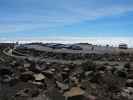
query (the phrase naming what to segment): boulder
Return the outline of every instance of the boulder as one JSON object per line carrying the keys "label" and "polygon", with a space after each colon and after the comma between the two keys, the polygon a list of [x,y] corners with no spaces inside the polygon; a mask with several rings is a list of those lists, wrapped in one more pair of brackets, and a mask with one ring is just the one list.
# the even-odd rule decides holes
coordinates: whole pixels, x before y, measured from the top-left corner
{"label": "boulder", "polygon": [[64,84],[58,81],[56,81],[56,83],[57,87],[63,91],[70,89],[69,88],[68,84]]}
{"label": "boulder", "polygon": [[11,68],[5,66],[1,68],[0,69],[0,76],[7,75],[11,75],[13,73]]}
{"label": "boulder", "polygon": [[45,86],[44,83],[40,82],[32,81],[29,82],[35,85],[39,88],[41,89]]}
{"label": "boulder", "polygon": [[127,98],[127,100],[133,100],[133,88],[131,87],[127,87],[123,89],[121,93],[121,96]]}
{"label": "boulder", "polygon": [[38,72],[40,72],[46,68],[47,67],[43,66],[36,65],[35,68]]}
{"label": "boulder", "polygon": [[12,79],[12,77],[8,75],[4,75],[2,79],[2,82],[7,83],[9,83]]}
{"label": "boulder", "polygon": [[29,68],[29,69],[34,72],[37,73],[39,73],[44,69],[42,68],[38,65],[35,65]]}
{"label": "boulder", "polygon": [[50,71],[55,72],[57,70],[55,68],[51,68]]}
{"label": "boulder", "polygon": [[106,66],[106,71],[112,71],[113,67],[111,66]]}
{"label": "boulder", "polygon": [[126,86],[129,87],[133,87],[133,79],[128,79],[126,82]]}
{"label": "boulder", "polygon": [[86,100],[97,100],[96,96],[90,95],[89,94],[86,98]]}
{"label": "boulder", "polygon": [[19,90],[16,94],[15,96],[18,97],[28,97],[29,95],[28,96],[29,89],[22,89],[24,90]]}
{"label": "boulder", "polygon": [[74,77],[70,77],[70,79],[76,86],[79,82],[79,79],[77,77],[73,76]]}
{"label": "boulder", "polygon": [[85,77],[87,77],[93,74],[93,71],[87,71],[84,73]]}
{"label": "boulder", "polygon": [[127,76],[127,78],[132,79],[133,79],[133,73],[129,73]]}
{"label": "boulder", "polygon": [[28,63],[25,63],[24,66],[24,68],[28,68],[32,66]]}
{"label": "boulder", "polygon": [[32,71],[29,71],[25,72],[20,75],[20,79],[25,82],[29,81],[30,80],[34,80],[35,79],[33,75],[33,72]]}
{"label": "boulder", "polygon": [[23,89],[17,92],[16,95],[16,96],[23,97],[37,97],[39,94],[39,90],[38,89],[34,89],[26,88],[24,89]]}
{"label": "boulder", "polygon": [[32,97],[37,97],[39,94],[40,93],[38,89],[31,90],[31,93],[30,93]]}
{"label": "boulder", "polygon": [[39,73],[40,74],[35,74],[33,75],[35,79],[35,81],[41,81],[45,79],[46,78],[43,74]]}
{"label": "boulder", "polygon": [[78,87],[72,87],[70,90],[70,91],[65,92],[64,95],[66,99],[67,100],[83,100],[85,92],[85,91]]}
{"label": "boulder", "polygon": [[50,70],[44,70],[46,71],[42,71],[42,72],[46,77],[51,78],[52,78],[54,74],[55,73]]}
{"label": "boulder", "polygon": [[28,100],[52,100],[50,99],[44,94],[41,94],[36,97],[28,98]]}
{"label": "boulder", "polygon": [[71,70],[67,67],[66,67],[62,70],[65,72],[69,72]]}
{"label": "boulder", "polygon": [[123,78],[127,78],[127,72],[123,70],[117,70],[117,72],[116,72],[118,76]]}
{"label": "boulder", "polygon": [[21,72],[25,72],[25,68],[22,66],[18,66],[17,69]]}
{"label": "boulder", "polygon": [[69,74],[67,72],[63,72],[61,73],[63,80],[65,80],[69,78]]}

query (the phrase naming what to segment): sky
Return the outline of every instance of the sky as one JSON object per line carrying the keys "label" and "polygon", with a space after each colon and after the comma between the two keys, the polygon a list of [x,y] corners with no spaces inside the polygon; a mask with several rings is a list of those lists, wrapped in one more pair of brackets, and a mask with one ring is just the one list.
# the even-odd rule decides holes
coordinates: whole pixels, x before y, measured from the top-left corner
{"label": "sky", "polygon": [[37,39],[49,37],[53,38],[54,37],[55,39],[63,37],[62,39],[66,37],[69,39],[73,37],[77,38],[81,37],[82,38],[88,38],[95,37],[93,38],[102,37],[106,38],[113,37],[121,37],[125,37],[127,41],[128,37],[132,38],[133,36],[133,0],[0,0],[0,40],[17,40],[22,39],[20,40],[27,39]]}

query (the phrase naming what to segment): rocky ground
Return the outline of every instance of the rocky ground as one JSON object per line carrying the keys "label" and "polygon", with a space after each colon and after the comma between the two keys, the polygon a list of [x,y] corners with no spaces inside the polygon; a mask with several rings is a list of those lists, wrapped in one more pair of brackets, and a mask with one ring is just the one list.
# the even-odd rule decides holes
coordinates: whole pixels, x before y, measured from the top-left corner
{"label": "rocky ground", "polygon": [[[5,55],[2,51],[8,48],[14,48],[10,45],[5,44],[7,45],[5,46],[1,45],[0,54],[0,100],[133,100],[133,73],[132,54],[128,54],[122,53],[115,55],[108,54],[100,55],[96,54],[86,55],[78,54],[80,55],[74,54],[72,57],[71,54],[56,54],[54,53],[50,55],[45,52],[43,52],[43,57],[47,56],[47,58],[49,58],[69,60],[74,59],[72,60],[81,59],[85,61],[75,64],[77,63],[68,63],[52,62],[48,62],[44,60],[38,60],[36,61],[32,59],[27,58],[29,57],[23,59],[14,57],[7,55]],[[22,49],[23,53],[32,55],[33,57],[42,56],[41,52],[38,53],[38,51],[32,50],[32,52],[23,51],[23,50]]]}

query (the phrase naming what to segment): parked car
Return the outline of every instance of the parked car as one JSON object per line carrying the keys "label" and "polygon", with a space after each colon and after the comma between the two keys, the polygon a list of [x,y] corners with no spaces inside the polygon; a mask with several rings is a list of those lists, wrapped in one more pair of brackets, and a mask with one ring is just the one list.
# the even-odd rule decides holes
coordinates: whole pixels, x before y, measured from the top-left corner
{"label": "parked car", "polygon": [[71,47],[70,45],[68,49],[77,50],[82,50],[82,48],[80,46],[76,45],[71,45]]}
{"label": "parked car", "polygon": [[56,43],[49,43],[44,45],[47,47],[49,47],[55,49],[60,49],[64,47],[64,44]]}

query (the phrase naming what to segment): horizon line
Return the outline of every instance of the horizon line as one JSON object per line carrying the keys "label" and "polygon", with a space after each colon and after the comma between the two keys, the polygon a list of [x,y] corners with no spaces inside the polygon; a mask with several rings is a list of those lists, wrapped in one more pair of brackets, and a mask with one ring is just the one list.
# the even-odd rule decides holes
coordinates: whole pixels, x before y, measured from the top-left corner
{"label": "horizon line", "polygon": [[71,43],[88,43],[98,45],[106,45],[108,44],[113,46],[117,46],[121,43],[125,43],[129,45],[129,47],[133,47],[133,37],[32,37],[28,38],[30,37],[27,37],[23,38],[18,38],[14,39],[16,38],[12,39],[14,38],[9,39],[5,38],[1,38],[0,41],[1,42],[8,43],[6,42],[12,43],[10,42],[15,43],[15,42],[24,43],[38,42],[47,43],[66,43],[64,44]]}

